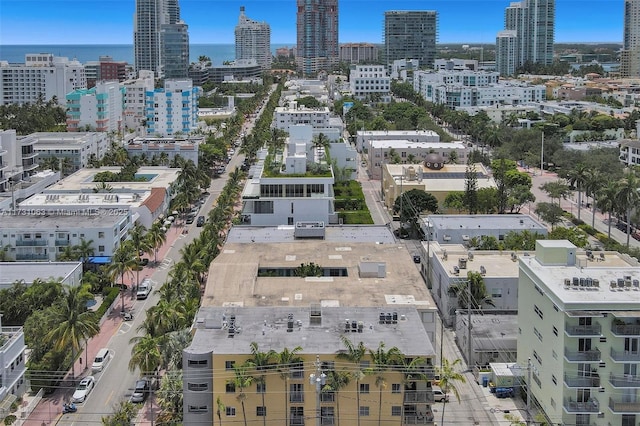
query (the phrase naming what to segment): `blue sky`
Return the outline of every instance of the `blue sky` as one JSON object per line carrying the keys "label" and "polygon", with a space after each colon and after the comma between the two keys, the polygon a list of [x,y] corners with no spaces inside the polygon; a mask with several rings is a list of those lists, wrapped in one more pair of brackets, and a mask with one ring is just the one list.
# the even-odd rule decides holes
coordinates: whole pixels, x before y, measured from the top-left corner
{"label": "blue sky", "polygon": [[[0,0],[0,49],[2,44],[132,44],[133,20],[135,0]],[[439,15],[439,43],[494,43],[496,33],[503,29],[504,8],[511,2],[504,0],[339,0],[339,38],[341,43],[359,41],[380,43],[382,39],[383,15],[385,10],[436,10]],[[245,5],[248,18],[270,23],[272,31],[272,43],[295,44],[295,0],[267,0],[239,1],[233,0],[181,0],[182,19],[189,25],[191,43],[232,43],[240,5]],[[556,42],[618,42],[622,41],[623,15],[623,0],[556,0]]]}

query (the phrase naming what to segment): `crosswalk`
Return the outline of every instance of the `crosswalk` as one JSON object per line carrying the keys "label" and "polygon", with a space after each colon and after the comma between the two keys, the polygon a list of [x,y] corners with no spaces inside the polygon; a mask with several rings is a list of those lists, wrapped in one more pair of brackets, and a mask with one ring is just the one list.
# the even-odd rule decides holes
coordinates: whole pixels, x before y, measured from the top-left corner
{"label": "crosswalk", "polygon": [[171,258],[165,258],[162,262],[159,267],[159,269],[164,270],[166,270],[170,268],[173,261]]}

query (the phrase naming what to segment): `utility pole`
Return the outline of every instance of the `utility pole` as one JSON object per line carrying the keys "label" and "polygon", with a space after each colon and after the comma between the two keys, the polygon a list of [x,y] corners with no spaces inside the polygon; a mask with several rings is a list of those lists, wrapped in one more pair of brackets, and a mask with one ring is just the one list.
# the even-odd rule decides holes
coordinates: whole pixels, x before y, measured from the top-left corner
{"label": "utility pole", "polygon": [[468,331],[468,368],[471,373],[472,371],[472,365],[473,367],[472,359],[472,355],[473,351],[472,346],[472,338],[471,334],[472,332],[471,313],[471,280],[467,278],[467,309]]}
{"label": "utility pole", "polygon": [[321,412],[320,397],[322,389],[326,382],[326,376],[321,370],[321,364],[319,359],[319,355],[317,355],[314,365],[316,368],[316,373],[310,374],[310,385],[315,386],[316,396],[316,426],[321,426]]}
{"label": "utility pole", "polygon": [[531,399],[531,393],[532,385],[531,387],[532,371],[531,359],[529,356],[527,363],[527,399],[526,403],[527,417],[527,424],[529,424],[531,419],[530,409]]}

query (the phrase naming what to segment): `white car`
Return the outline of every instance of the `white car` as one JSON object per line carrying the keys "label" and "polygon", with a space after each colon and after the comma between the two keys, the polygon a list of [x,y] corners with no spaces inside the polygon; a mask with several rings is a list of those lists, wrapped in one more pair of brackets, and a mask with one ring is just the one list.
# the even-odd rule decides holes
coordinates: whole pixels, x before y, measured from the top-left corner
{"label": "white car", "polygon": [[137,300],[145,299],[148,297],[152,289],[152,285],[150,281],[148,280],[144,280],[139,286],[136,295]]}
{"label": "white car", "polygon": [[91,391],[95,385],[95,378],[92,376],[87,376],[81,380],[76,389],[72,397],[72,402],[85,402],[86,398]]}

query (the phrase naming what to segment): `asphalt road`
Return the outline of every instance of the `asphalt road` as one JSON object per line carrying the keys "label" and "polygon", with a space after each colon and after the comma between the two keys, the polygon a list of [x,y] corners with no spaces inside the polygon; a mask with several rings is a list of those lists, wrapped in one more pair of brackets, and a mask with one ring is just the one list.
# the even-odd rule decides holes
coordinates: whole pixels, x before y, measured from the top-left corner
{"label": "asphalt road", "polygon": [[[201,229],[194,224],[186,225],[187,233],[179,235],[163,259],[159,259],[159,264],[149,277],[154,284],[152,293],[147,299],[133,302],[134,320],[121,323],[109,341],[107,346],[113,353],[111,360],[102,372],[94,374],[97,384],[84,403],[76,404],[78,412],[61,416],[56,424],[68,426],[76,426],[96,424],[101,424],[101,418],[113,413],[118,404],[122,401],[127,401],[131,396],[135,382],[140,375],[138,371],[130,372],[128,366],[133,345],[129,341],[134,337],[144,335],[136,329],[144,320],[146,316],[146,310],[157,303],[161,297],[154,291],[167,280],[171,265],[181,260],[179,250],[200,235]],[[242,164],[245,156],[237,153],[232,158],[226,168],[226,172],[212,180],[208,190],[210,194],[205,201],[198,214],[207,216],[227,182],[229,173]],[[247,120],[242,130],[247,133],[251,132],[257,118]],[[151,401],[148,399],[139,416],[144,416],[149,410]],[[258,115],[262,114],[263,106]]]}

